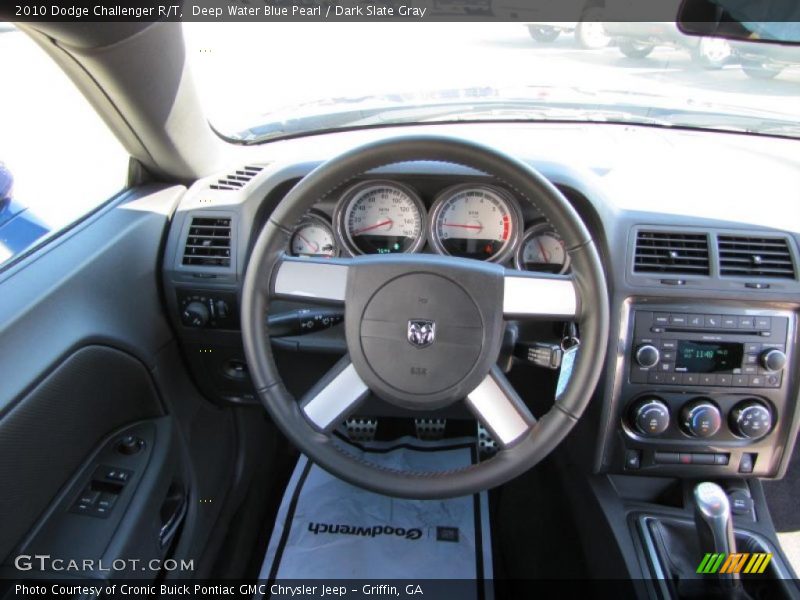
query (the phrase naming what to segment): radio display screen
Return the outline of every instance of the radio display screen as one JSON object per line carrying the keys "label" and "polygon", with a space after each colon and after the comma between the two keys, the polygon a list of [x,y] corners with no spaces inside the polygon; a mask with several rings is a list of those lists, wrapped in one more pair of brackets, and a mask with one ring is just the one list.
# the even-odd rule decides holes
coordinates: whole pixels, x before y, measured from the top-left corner
{"label": "radio display screen", "polygon": [[730,372],[741,367],[743,355],[743,345],[739,343],[711,342],[689,341],[679,340],[675,367],[676,371],[695,373]]}

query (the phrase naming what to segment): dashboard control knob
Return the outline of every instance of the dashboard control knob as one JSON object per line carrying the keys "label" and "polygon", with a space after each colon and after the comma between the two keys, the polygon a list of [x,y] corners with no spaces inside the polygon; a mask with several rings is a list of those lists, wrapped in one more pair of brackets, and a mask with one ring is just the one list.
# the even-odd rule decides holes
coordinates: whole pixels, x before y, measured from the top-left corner
{"label": "dashboard control knob", "polygon": [[780,371],[786,365],[786,355],[782,351],[775,349],[769,349],[762,352],[759,357],[759,362],[764,369],[770,372]]}
{"label": "dashboard control knob", "polygon": [[648,344],[643,344],[637,348],[635,355],[635,359],[638,365],[645,368],[651,368],[658,364],[660,358],[660,354],[658,350],[655,346]]}
{"label": "dashboard control knob", "polygon": [[763,437],[768,434],[772,427],[773,423],[773,416],[771,411],[765,404],[754,399],[743,401],[734,406],[729,416],[729,424],[733,432],[738,436],[750,439],[754,439]]}
{"label": "dashboard control knob", "polygon": [[706,399],[698,399],[687,403],[682,407],[680,415],[680,422],[681,426],[685,432],[694,437],[705,438],[712,436],[719,431],[722,424],[722,419],[720,411],[714,403]]}
{"label": "dashboard control knob", "polygon": [[632,406],[631,413],[631,419],[637,431],[643,435],[648,436],[655,436],[661,434],[668,428],[670,421],[670,413],[669,408],[660,398],[653,396],[649,396],[638,401]]}
{"label": "dashboard control knob", "polygon": [[187,326],[192,327],[203,327],[208,323],[210,316],[209,308],[202,302],[198,301],[192,301],[184,308],[181,315],[182,323]]}

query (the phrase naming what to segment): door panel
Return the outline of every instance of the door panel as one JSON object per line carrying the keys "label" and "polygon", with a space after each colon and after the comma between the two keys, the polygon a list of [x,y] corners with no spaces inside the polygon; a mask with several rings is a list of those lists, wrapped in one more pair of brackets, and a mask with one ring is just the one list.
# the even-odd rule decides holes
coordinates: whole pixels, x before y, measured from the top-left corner
{"label": "door panel", "polygon": [[[19,551],[67,552],[72,556],[97,560],[108,557],[163,558],[167,553],[200,556],[212,531],[226,511],[232,512],[224,501],[233,484],[238,443],[232,412],[215,407],[197,393],[177,355],[175,340],[163,310],[158,277],[163,243],[173,209],[185,190],[182,186],[148,186],[129,191],[47,244],[0,272],[0,450],[0,560],[5,574],[36,575],[14,571],[13,560]],[[85,492],[115,493],[118,507],[111,515],[74,513]],[[131,472],[131,485],[114,488],[97,470],[122,465]],[[121,438],[138,430],[146,450],[131,458],[118,448]],[[214,470],[205,466],[209,458],[216,459]],[[155,578],[158,572],[138,575]]]}
{"label": "door panel", "polygon": [[111,431],[131,422],[163,415],[162,408],[147,371],[139,361],[117,350],[100,346],[87,346],[72,354],[0,419],[0,479],[3,483],[4,494],[0,494],[0,514],[5,515],[0,530],[0,556],[6,557],[20,541],[94,447]]}

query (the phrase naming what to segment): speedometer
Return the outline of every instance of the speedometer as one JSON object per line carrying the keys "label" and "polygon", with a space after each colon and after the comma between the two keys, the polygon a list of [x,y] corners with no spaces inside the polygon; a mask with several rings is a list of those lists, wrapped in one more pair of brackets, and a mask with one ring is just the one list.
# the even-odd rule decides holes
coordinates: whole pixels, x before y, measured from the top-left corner
{"label": "speedometer", "polygon": [[515,200],[504,190],[492,186],[465,184],[446,189],[435,202],[432,208],[430,231],[432,244],[440,253],[462,257],[499,262],[508,257],[515,247],[520,234],[521,217]]}
{"label": "speedometer", "polygon": [[378,181],[374,180],[359,184],[347,191],[337,206],[335,218],[338,232],[344,245],[351,254],[380,254],[414,252],[424,244],[424,207],[418,195],[410,187],[391,181]]}

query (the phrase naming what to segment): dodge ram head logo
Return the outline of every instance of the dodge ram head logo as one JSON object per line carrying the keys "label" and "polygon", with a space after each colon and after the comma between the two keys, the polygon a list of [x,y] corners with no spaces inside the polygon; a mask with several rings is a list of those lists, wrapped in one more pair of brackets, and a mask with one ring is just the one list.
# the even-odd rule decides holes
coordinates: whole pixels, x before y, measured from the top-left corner
{"label": "dodge ram head logo", "polygon": [[435,322],[428,320],[413,319],[408,321],[407,339],[414,347],[423,348],[429,346],[435,341]]}

